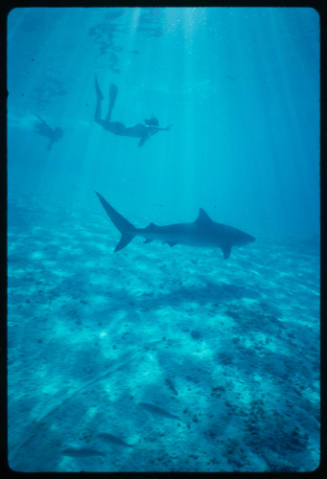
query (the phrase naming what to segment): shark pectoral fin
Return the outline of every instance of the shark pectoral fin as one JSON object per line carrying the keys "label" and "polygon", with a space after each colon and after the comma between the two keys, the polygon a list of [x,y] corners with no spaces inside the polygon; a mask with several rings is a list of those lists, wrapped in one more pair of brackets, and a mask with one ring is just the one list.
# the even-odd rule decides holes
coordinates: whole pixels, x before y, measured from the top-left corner
{"label": "shark pectoral fin", "polygon": [[224,246],[221,248],[223,252],[224,258],[225,259],[226,259],[230,256],[231,250],[231,246],[227,245],[229,246]]}
{"label": "shark pectoral fin", "polygon": [[176,245],[178,243],[174,242],[168,242],[170,241],[166,242],[172,247]]}
{"label": "shark pectoral fin", "polygon": [[153,242],[151,241],[153,240],[148,238],[147,239],[146,238],[144,242],[145,244],[148,243]]}
{"label": "shark pectoral fin", "polygon": [[134,235],[130,233],[123,233],[119,242],[116,246],[114,251],[116,252],[122,249],[127,246],[134,237]]}

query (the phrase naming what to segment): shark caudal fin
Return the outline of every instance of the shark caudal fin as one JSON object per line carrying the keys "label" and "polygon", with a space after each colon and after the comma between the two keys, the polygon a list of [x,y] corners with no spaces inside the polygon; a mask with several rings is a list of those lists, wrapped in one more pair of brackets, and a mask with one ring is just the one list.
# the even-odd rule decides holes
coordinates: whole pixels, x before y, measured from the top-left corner
{"label": "shark caudal fin", "polygon": [[116,246],[114,251],[116,252],[127,246],[134,237],[136,233],[137,229],[127,220],[114,209],[100,194],[96,192],[97,195],[101,203],[112,222],[121,233],[121,238],[119,242]]}

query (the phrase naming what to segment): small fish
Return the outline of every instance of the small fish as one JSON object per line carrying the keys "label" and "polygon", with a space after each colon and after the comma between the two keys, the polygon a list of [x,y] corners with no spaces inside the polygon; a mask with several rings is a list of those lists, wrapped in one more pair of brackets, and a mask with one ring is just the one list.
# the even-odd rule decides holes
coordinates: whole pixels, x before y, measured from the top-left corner
{"label": "small fish", "polygon": [[86,448],[80,447],[82,448],[74,447],[70,447],[63,450],[62,449],[62,454],[66,456],[77,457],[98,456],[105,456],[105,453],[102,452],[91,448]]}
{"label": "small fish", "polygon": [[128,443],[118,437],[108,433],[101,433],[97,435],[97,437],[109,443],[110,443],[126,447],[132,447],[134,446]]}
{"label": "small fish", "polygon": [[172,418],[181,421],[181,419],[177,416],[173,415],[167,411],[163,409],[152,404],[148,403],[140,402],[142,403],[139,403],[140,406],[152,413],[166,417]]}
{"label": "small fish", "polygon": [[178,392],[175,387],[173,383],[170,378],[166,378],[165,381],[170,390],[176,395],[178,395]]}

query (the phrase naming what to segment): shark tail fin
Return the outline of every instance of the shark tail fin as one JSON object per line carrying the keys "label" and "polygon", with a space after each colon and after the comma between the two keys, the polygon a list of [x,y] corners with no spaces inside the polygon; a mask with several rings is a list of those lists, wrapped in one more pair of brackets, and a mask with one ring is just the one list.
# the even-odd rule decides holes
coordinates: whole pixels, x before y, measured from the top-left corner
{"label": "shark tail fin", "polygon": [[118,251],[127,246],[134,237],[136,233],[137,229],[126,219],[115,210],[100,194],[96,192],[97,195],[108,216],[116,227],[121,233],[121,238],[119,242],[116,246],[114,252]]}

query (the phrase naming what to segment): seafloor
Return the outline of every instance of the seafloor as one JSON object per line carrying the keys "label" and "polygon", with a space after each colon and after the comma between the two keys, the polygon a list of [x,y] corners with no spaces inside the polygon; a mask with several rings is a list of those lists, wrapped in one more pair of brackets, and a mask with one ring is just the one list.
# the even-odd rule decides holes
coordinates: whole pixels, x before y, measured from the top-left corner
{"label": "seafloor", "polygon": [[[117,254],[112,251],[120,236],[103,213],[83,215],[60,211],[46,211],[11,202],[9,206],[8,242],[8,350],[9,466],[18,471],[273,471],[311,471],[319,465],[320,396],[319,385],[319,253],[317,244],[291,241],[284,243],[257,239],[256,243],[234,250],[227,261],[220,252],[154,243],[144,245],[143,240],[137,239]],[[162,408],[157,411],[143,403]]]}

